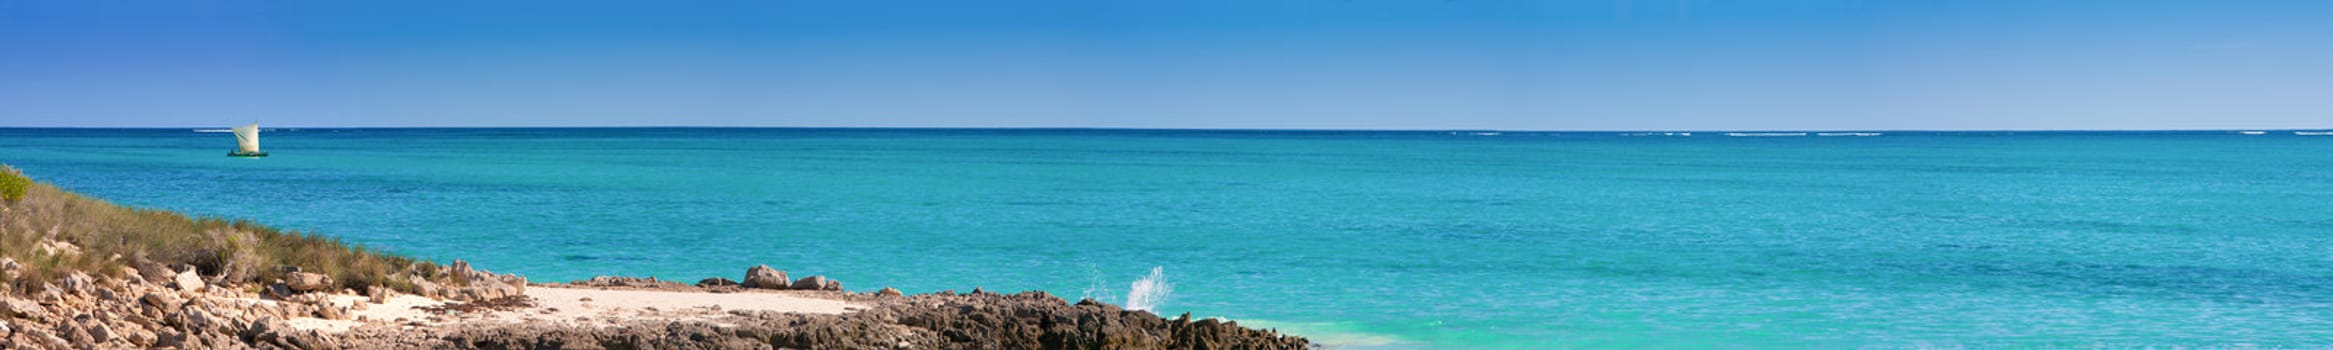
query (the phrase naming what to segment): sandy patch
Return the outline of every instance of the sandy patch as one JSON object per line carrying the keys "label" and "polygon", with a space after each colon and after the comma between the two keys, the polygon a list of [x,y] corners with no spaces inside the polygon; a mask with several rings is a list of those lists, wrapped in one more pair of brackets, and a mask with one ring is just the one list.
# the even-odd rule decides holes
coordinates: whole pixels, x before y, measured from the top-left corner
{"label": "sandy patch", "polygon": [[[350,316],[352,320],[331,320],[316,318],[298,318],[286,320],[287,324],[295,329],[304,330],[319,330],[336,333],[343,332],[367,322],[393,322],[400,319],[409,320],[427,320],[430,315],[416,307],[443,305],[445,302],[422,297],[409,295],[399,295],[381,304],[365,305],[365,310],[353,310]],[[329,302],[336,305],[353,305],[357,303],[369,303],[369,299],[361,296],[347,295],[335,295],[328,298]]]}
{"label": "sandy patch", "polygon": [[[400,295],[382,304],[367,305],[366,309],[352,311],[352,320],[329,320],[314,318],[299,318],[286,321],[292,328],[338,333],[366,324],[402,325],[417,322],[427,325],[474,322],[539,322],[611,325],[625,321],[646,319],[669,320],[709,320],[725,317],[730,310],[753,310],[815,314],[838,314],[865,309],[867,307],[842,301],[761,292],[721,293],[528,287],[525,294],[535,299],[536,307],[509,311],[483,312],[464,315],[434,315],[415,308],[442,305],[446,302],[410,295]],[[341,305],[368,302],[363,296],[331,296],[331,302]]]}

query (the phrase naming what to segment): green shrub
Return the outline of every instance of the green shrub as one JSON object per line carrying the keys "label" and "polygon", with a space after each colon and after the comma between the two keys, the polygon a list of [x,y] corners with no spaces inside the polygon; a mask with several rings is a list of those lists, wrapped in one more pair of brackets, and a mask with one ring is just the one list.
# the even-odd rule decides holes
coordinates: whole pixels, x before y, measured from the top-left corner
{"label": "green shrub", "polygon": [[31,180],[12,168],[6,167],[0,167],[0,198],[10,202],[21,200],[25,195],[32,182]]}

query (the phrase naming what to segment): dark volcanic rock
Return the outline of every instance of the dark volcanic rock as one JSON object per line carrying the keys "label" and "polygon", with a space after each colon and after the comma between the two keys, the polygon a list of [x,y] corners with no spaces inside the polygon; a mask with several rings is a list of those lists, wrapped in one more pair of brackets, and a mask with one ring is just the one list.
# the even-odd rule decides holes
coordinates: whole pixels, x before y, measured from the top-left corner
{"label": "dark volcanic rock", "polygon": [[812,315],[757,311],[731,311],[731,317],[703,322],[633,321],[613,327],[542,324],[463,325],[420,329],[362,328],[340,337],[348,348],[536,349],[556,348],[795,349],[863,349],[886,348],[934,349],[1309,349],[1306,339],[1214,320],[1164,319],[1145,311],[1129,311],[1091,300],[1073,305],[1039,291],[1017,294],[919,295],[873,302],[871,309],[843,315]]}
{"label": "dark volcanic rock", "polygon": [[701,280],[695,284],[695,286],[702,287],[714,287],[737,286],[741,285],[738,282],[724,278],[718,277],[714,277]]}
{"label": "dark volcanic rock", "polygon": [[572,286],[599,287],[622,287],[645,288],[667,288],[687,286],[677,282],[659,280],[655,277],[644,278],[617,276],[597,276],[590,279],[567,283]]}

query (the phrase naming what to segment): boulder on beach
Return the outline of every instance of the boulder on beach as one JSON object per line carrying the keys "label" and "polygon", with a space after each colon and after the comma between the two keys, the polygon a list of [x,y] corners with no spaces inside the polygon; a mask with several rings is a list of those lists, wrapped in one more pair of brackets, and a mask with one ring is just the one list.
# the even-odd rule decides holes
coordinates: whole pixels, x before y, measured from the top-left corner
{"label": "boulder on beach", "polygon": [[420,276],[414,276],[408,275],[407,282],[414,286],[413,289],[415,294],[423,297],[434,298],[442,298],[443,287]]}
{"label": "boulder on beach", "polygon": [[202,292],[206,284],[202,278],[196,273],[195,269],[187,268],[175,274],[171,280],[174,287],[187,292]]}
{"label": "boulder on beach", "polygon": [[890,297],[898,297],[903,296],[902,292],[894,288],[887,286],[875,293],[879,296]]}
{"label": "boulder on beach", "polygon": [[311,292],[327,290],[333,286],[333,280],[327,275],[315,273],[299,272],[293,272],[285,275],[285,285],[295,292]]}
{"label": "boulder on beach", "polygon": [[[513,274],[499,274],[473,268],[465,261],[457,259],[447,266],[441,266],[441,272],[451,276],[464,284],[459,286],[445,285],[435,286],[441,296],[450,299],[475,302],[523,295],[527,281],[524,277]],[[416,289],[433,289],[417,285]]]}
{"label": "boulder on beach", "polygon": [[790,285],[790,281],[784,272],[765,265],[758,265],[747,270],[742,286],[749,288],[770,289],[786,289]]}
{"label": "boulder on beach", "polygon": [[790,289],[801,290],[841,290],[841,283],[821,276],[815,276],[815,275],[802,278],[794,282]]}
{"label": "boulder on beach", "polygon": [[396,295],[393,289],[377,286],[367,286],[365,293],[370,303],[378,304],[385,303]]}

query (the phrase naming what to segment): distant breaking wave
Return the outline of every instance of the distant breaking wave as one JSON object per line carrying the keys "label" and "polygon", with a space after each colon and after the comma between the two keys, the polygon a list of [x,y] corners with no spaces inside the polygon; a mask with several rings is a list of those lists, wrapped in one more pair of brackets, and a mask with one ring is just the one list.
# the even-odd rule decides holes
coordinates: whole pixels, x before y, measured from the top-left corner
{"label": "distant breaking wave", "polygon": [[1884,134],[1883,133],[1869,132],[1827,132],[1825,133],[1818,133],[1817,136],[1826,136],[1830,137],[1843,136],[1864,137],[1881,136]]}
{"label": "distant breaking wave", "polygon": [[2318,131],[2314,132],[2304,131],[2297,131],[2293,134],[2300,136],[2333,136],[2333,131]]}
{"label": "distant breaking wave", "polygon": [[202,133],[229,133],[234,132],[230,129],[194,129],[193,132]]}
{"label": "distant breaking wave", "polygon": [[1724,135],[1734,137],[1791,137],[1806,136],[1809,134],[1804,132],[1790,133],[1745,133],[1738,132],[1734,133],[1727,133]]}

